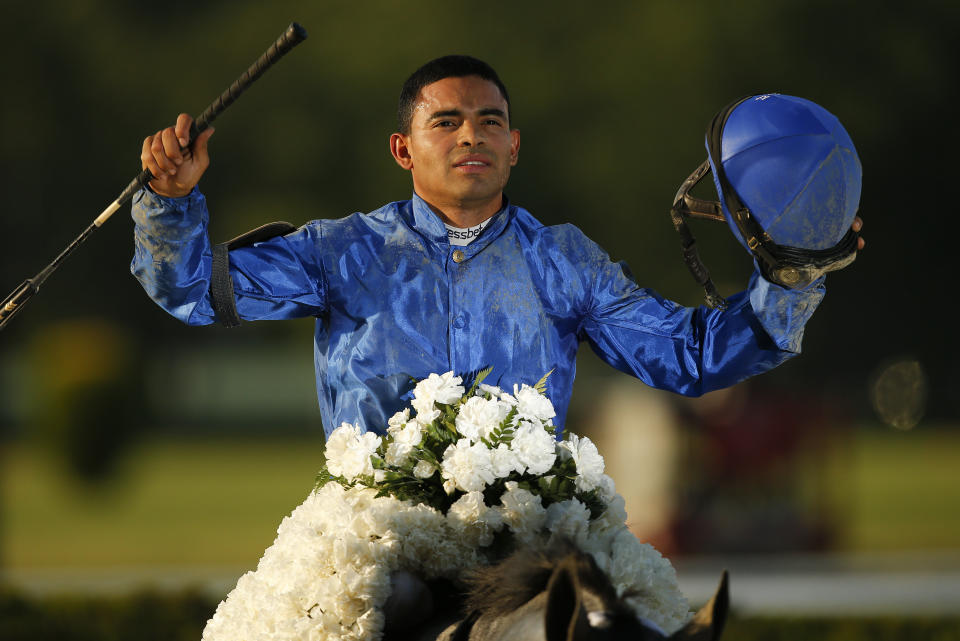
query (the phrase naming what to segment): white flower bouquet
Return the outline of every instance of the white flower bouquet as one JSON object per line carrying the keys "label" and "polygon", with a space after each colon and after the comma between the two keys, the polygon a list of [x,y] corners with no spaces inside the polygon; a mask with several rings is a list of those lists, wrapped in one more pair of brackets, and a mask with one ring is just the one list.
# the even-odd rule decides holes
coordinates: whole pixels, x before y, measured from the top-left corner
{"label": "white flower bouquet", "polygon": [[652,546],[639,542],[626,526],[624,504],[604,470],[603,460],[591,440],[573,435],[557,441],[553,406],[545,394],[546,376],[534,386],[515,386],[511,393],[482,383],[489,370],[478,373],[468,390],[454,373],[434,374],[416,384],[411,405],[390,418],[384,438],[345,422],[331,434],[315,490],[282,523],[255,571],[244,574],[204,629],[203,641],[316,640],[373,641],[382,638],[384,620],[381,609],[389,594],[391,573],[403,568],[427,578],[455,578],[466,569],[497,560],[520,545],[548,545],[556,536],[568,539],[593,556],[637,614],[672,633],[689,619],[689,605],[678,589],[674,568]]}

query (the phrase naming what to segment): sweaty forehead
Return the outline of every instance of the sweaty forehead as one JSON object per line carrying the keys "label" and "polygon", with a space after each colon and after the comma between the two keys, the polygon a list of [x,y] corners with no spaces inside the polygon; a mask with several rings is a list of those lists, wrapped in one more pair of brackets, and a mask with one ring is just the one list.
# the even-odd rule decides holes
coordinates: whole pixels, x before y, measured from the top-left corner
{"label": "sweaty forehead", "polygon": [[437,111],[459,110],[467,112],[485,109],[498,109],[507,112],[507,103],[499,89],[494,83],[477,76],[445,78],[425,86],[421,90],[414,109],[414,119],[424,118]]}

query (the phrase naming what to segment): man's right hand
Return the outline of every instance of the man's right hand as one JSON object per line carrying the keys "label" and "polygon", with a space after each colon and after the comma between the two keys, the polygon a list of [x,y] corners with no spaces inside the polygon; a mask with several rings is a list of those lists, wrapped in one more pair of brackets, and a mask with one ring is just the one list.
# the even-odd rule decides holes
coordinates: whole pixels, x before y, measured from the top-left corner
{"label": "man's right hand", "polygon": [[175,126],[166,128],[146,138],[143,143],[141,155],[142,168],[150,170],[155,178],[149,183],[151,190],[160,195],[170,197],[181,197],[189,194],[209,165],[209,158],[206,143],[215,130],[210,126],[196,138],[190,148],[180,149],[188,143],[190,127],[193,121],[191,116],[185,113],[179,115]]}

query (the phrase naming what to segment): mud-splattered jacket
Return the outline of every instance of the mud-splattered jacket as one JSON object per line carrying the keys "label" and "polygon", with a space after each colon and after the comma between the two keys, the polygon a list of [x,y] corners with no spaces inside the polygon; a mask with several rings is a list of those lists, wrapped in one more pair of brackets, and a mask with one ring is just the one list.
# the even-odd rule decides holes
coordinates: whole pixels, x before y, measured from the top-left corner
{"label": "mud-splattered jacket", "polygon": [[[556,424],[563,425],[572,392],[578,344],[585,339],[604,361],[654,387],[693,396],[721,388],[776,366],[799,351],[804,325],[824,295],[822,283],[803,291],[786,290],[753,273],[748,290],[730,298],[727,311],[682,307],[636,284],[624,263],[612,262],[605,252],[573,225],[544,226],[522,208],[507,203],[476,240],[464,247],[450,246],[444,224],[416,194],[412,200],[390,203],[371,213],[310,222],[292,233],[229,252],[237,311],[246,321],[315,316],[316,385],[323,424],[328,434],[345,420],[382,433],[390,416],[406,403],[401,398],[411,387],[410,380],[435,372],[465,373],[493,366],[488,382],[510,389],[514,383],[534,383],[550,370],[548,392],[557,412]],[[133,211],[136,245],[131,270],[158,305],[185,323],[198,326],[216,321],[209,290],[212,256],[207,230],[208,215],[204,197],[196,190],[182,199],[166,199],[144,190],[135,197]]]}

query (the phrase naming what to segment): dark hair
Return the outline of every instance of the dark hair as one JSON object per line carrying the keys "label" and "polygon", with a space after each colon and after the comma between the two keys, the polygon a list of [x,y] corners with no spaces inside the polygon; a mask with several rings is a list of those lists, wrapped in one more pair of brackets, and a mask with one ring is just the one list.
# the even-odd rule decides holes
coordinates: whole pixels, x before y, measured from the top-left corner
{"label": "dark hair", "polygon": [[405,134],[409,133],[415,106],[420,93],[425,86],[446,78],[471,76],[475,75],[496,85],[507,104],[508,118],[510,113],[510,102],[507,90],[495,71],[490,65],[473,57],[462,55],[448,55],[430,61],[419,68],[405,81],[401,90],[397,114],[398,132]]}

